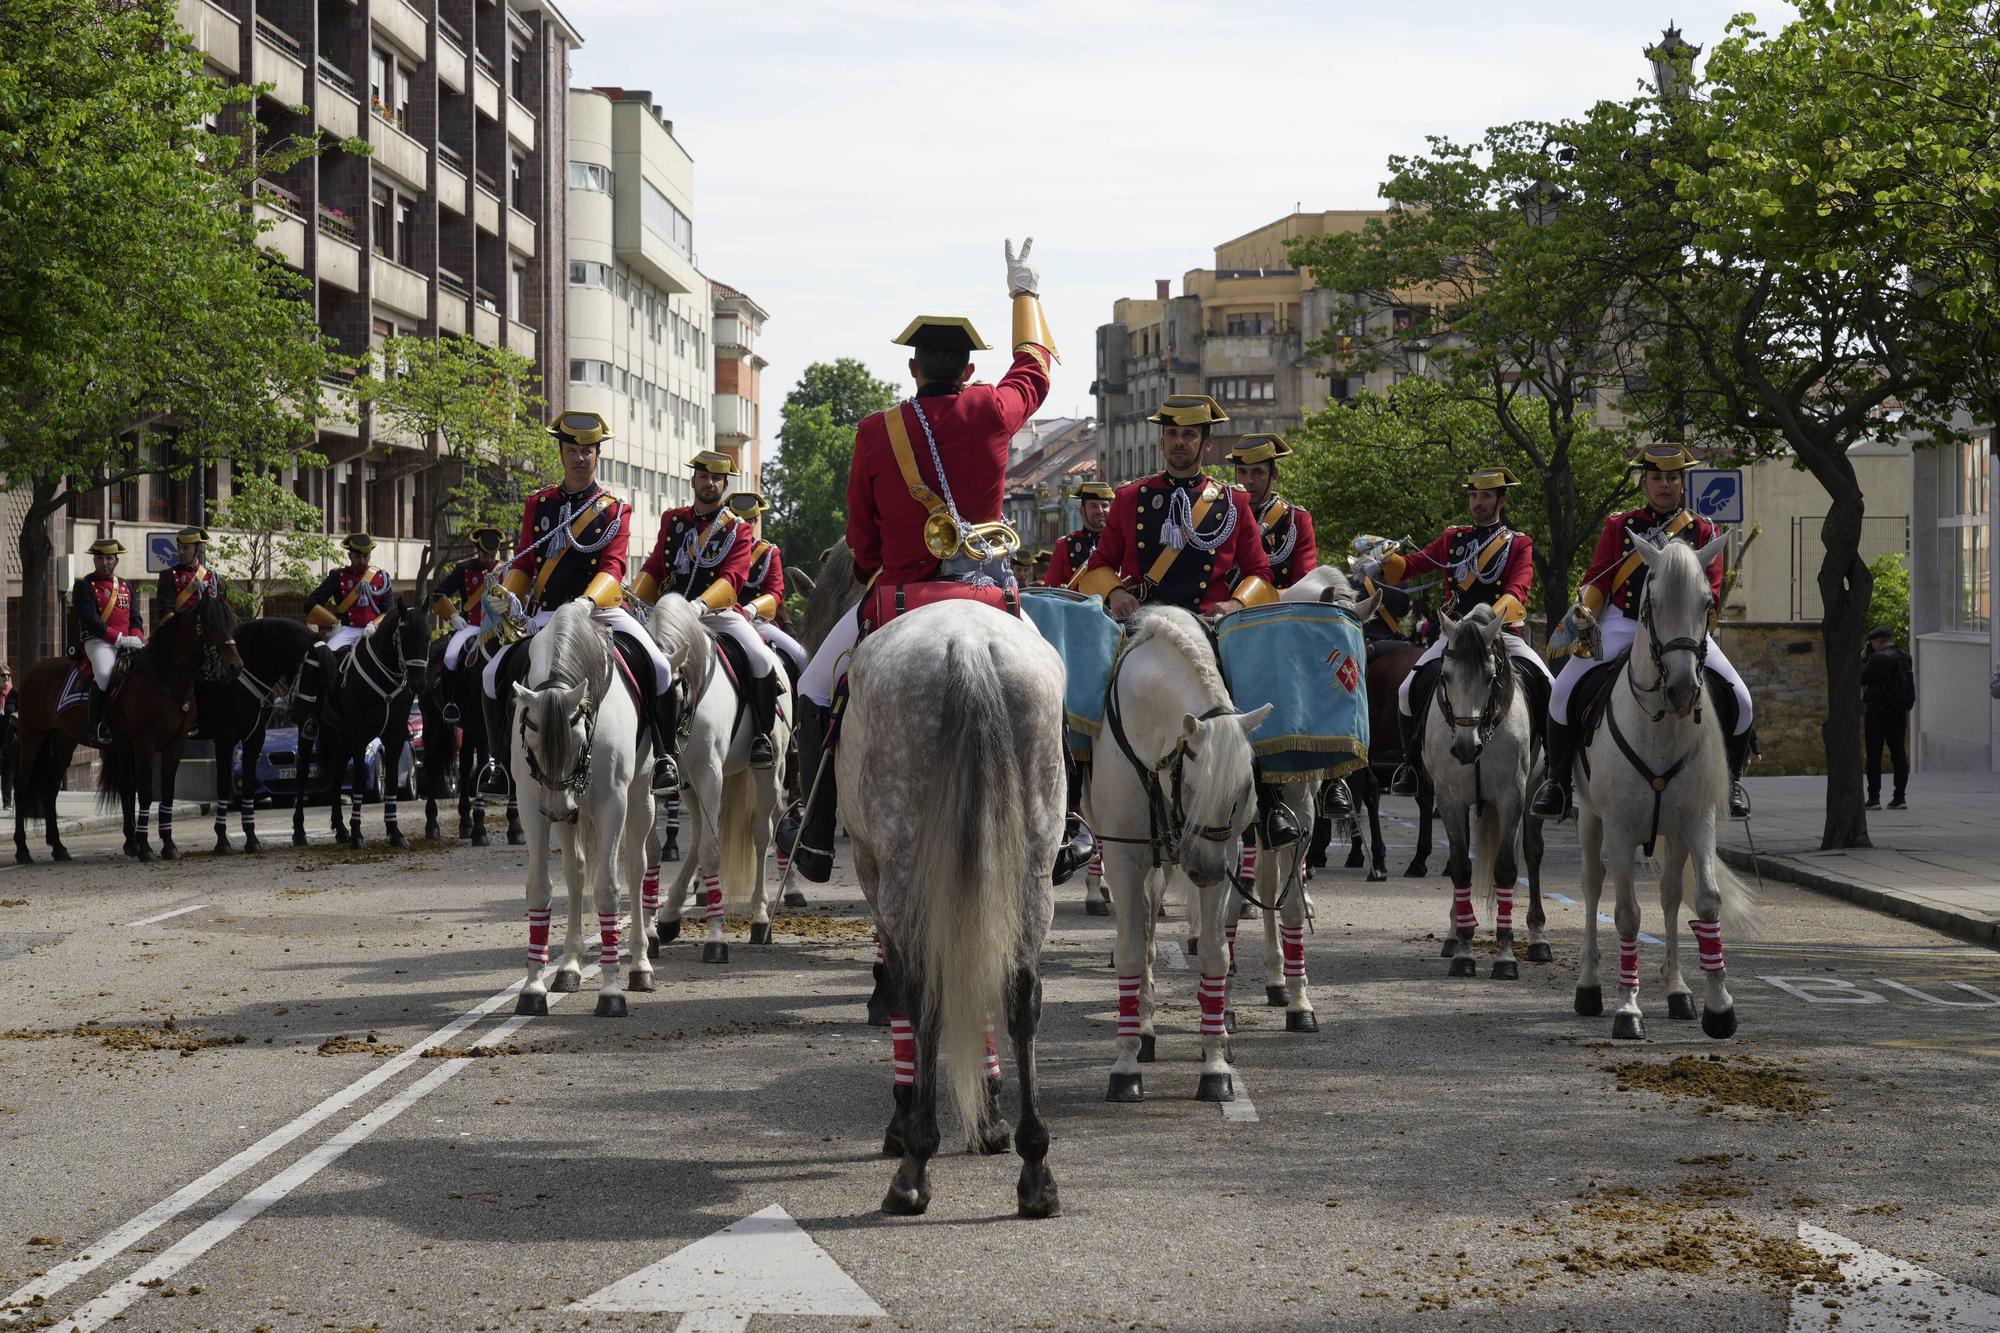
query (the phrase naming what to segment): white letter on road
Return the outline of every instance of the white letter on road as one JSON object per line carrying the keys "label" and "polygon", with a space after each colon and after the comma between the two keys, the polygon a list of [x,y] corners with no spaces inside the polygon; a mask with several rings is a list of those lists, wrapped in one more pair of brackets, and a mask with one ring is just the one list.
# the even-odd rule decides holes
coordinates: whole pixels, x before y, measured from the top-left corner
{"label": "white letter on road", "polygon": [[1816,1004],[1869,1004],[1886,1002],[1886,997],[1879,993],[1861,988],[1854,983],[1839,978],[1818,976],[1796,977],[1760,976],[1759,979],[1803,1001]]}
{"label": "white letter on road", "polygon": [[1877,983],[1936,1005],[1954,1007],[2000,1007],[2000,996],[1996,996],[1966,982],[1954,981],[1949,984],[1980,998],[1972,1000],[1955,1000],[1932,995],[1913,986],[1884,977],[1876,977]]}

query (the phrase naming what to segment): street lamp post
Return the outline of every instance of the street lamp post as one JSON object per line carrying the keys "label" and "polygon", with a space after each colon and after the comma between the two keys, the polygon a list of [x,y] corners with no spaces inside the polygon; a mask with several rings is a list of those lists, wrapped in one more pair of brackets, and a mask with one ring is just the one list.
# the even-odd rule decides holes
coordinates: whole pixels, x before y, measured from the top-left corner
{"label": "street lamp post", "polygon": [[1644,53],[1651,63],[1656,87],[1663,103],[1674,103],[1684,98],[1690,91],[1693,63],[1703,48],[1687,42],[1678,28],[1670,21],[1659,42],[1645,49]]}

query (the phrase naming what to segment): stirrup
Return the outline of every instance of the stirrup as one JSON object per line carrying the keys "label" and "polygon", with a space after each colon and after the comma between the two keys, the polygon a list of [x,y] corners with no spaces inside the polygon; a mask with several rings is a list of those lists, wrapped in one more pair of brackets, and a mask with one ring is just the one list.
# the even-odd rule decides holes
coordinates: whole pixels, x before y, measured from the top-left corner
{"label": "stirrup", "polygon": [[456,726],[461,724],[462,718],[457,702],[445,702],[440,714],[441,720],[450,725]]}
{"label": "stirrup", "polygon": [[316,741],[319,736],[320,729],[319,720],[315,715],[307,714],[300,717],[298,724],[298,734],[302,739]]}
{"label": "stirrup", "polygon": [[1729,795],[1729,815],[1731,819],[1746,820],[1751,817],[1752,810],[1749,795],[1739,779],[1732,778]]}
{"label": "stirrup", "polygon": [[1540,819],[1561,821],[1570,815],[1570,793],[1568,789],[1553,779],[1547,779],[1536,793],[1530,808],[1531,813]]}
{"label": "stirrup", "polygon": [[753,737],[750,743],[748,761],[750,767],[758,769],[769,769],[775,765],[775,749],[769,734],[760,734]]}
{"label": "stirrup", "polygon": [[1065,818],[1064,840],[1058,849],[1052,872],[1052,883],[1057,886],[1063,885],[1080,869],[1088,864],[1096,853],[1095,837],[1079,815],[1070,812]]}
{"label": "stirrup", "polygon": [[1390,789],[1392,794],[1401,797],[1415,797],[1419,792],[1420,785],[1416,768],[1412,763],[1404,762],[1393,772]]}
{"label": "stirrup", "polygon": [[810,882],[824,884],[830,880],[833,867],[833,853],[829,850],[822,850],[800,843],[792,850],[791,865],[799,875]]}
{"label": "stirrup", "polygon": [[662,754],[656,760],[653,771],[652,792],[656,795],[669,794],[678,790],[681,784],[677,764],[672,754]]}

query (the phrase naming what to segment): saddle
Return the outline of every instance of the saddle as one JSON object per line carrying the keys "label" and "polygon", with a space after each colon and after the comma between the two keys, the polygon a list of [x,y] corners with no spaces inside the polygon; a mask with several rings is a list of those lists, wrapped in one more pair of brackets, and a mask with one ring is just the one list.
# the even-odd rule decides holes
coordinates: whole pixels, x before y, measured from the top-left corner
{"label": "saddle", "polygon": [[[1631,654],[1628,650],[1590,667],[1579,681],[1571,697],[1572,726],[1576,729],[1577,755],[1583,757],[1608,712],[1614,686]],[[1739,712],[1734,690],[1726,679],[1712,669],[1704,668],[1709,701],[1726,736],[1734,734]]]}
{"label": "saddle", "polygon": [[975,600],[1015,616],[1021,615],[1018,588],[996,584],[981,586],[946,579],[873,586],[864,597],[860,607],[859,620],[862,637],[908,611],[939,602],[954,600]]}
{"label": "saddle", "polygon": [[654,697],[658,688],[652,655],[627,631],[613,629],[612,636],[615,662],[628,688],[633,691],[635,700],[643,711],[646,703]]}

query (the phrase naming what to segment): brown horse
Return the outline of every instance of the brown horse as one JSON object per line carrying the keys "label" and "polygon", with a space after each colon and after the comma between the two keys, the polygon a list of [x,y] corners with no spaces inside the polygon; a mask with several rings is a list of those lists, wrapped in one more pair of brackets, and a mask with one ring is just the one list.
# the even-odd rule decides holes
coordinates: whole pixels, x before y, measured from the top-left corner
{"label": "brown horse", "polygon": [[[1424,648],[1416,643],[1389,641],[1370,645],[1366,674],[1371,740],[1370,769],[1356,793],[1368,807],[1373,858],[1369,879],[1386,878],[1386,853],[1379,817],[1380,772],[1392,772],[1402,761],[1398,697],[1403,681],[1409,676]],[[1428,873],[1428,859],[1433,846],[1434,799],[1427,776],[1421,778],[1417,801],[1418,822],[1415,854],[1404,875],[1421,879]],[[1360,840],[1357,834],[1348,864],[1360,865]]]}
{"label": "brown horse", "polygon": [[[129,655],[122,683],[106,705],[106,720],[115,742],[105,751],[100,787],[100,805],[123,804],[126,854],[145,862],[154,859],[145,826],[156,790],[170,792],[190,728],[195,685],[204,675],[229,676],[243,666],[234,641],[235,617],[223,596],[207,593],[167,621],[144,646]],[[68,658],[46,658],[29,668],[21,682],[21,787],[15,809],[16,861],[32,863],[23,822],[28,818],[44,819],[47,846],[54,861],[72,859],[60,838],[56,798],[77,745],[87,744],[88,708],[79,704],[59,713],[56,707],[73,665]],[[178,859],[168,815],[162,815],[162,857]]]}

